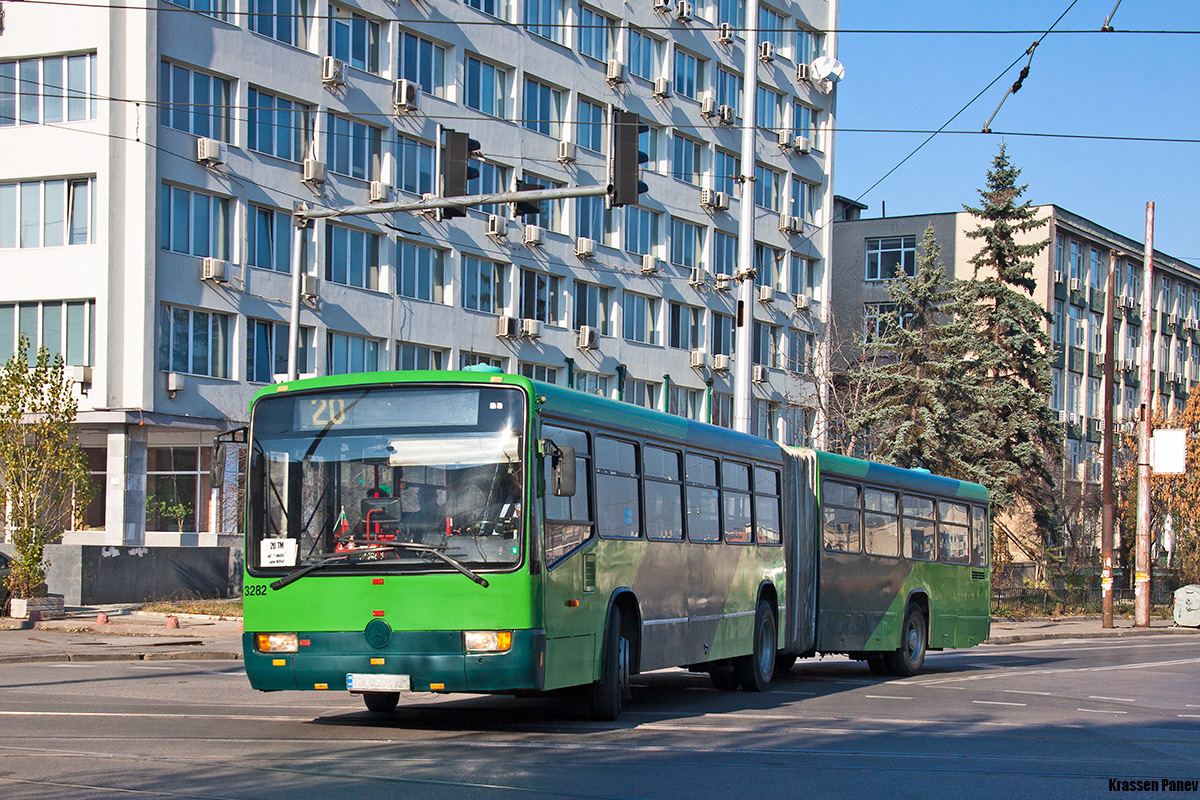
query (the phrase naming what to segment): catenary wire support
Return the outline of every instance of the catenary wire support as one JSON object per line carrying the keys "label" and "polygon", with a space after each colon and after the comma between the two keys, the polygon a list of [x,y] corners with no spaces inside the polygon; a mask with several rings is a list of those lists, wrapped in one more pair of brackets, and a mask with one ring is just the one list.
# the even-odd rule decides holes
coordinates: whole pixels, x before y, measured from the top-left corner
{"label": "catenary wire support", "polygon": [[990,127],[1001,108],[1009,96],[1015,94],[1022,88],[1024,80],[1029,76],[1033,56],[1041,40],[1034,41],[1025,53],[1028,55],[1027,63],[1022,69],[1017,79],[1005,94],[992,114],[985,123],[982,129],[982,133],[991,133]]}

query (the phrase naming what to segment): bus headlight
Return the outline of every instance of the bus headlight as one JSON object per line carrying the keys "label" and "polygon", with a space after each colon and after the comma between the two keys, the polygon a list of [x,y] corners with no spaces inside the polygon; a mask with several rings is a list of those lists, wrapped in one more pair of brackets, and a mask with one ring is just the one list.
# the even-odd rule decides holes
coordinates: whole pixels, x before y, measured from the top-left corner
{"label": "bus headlight", "polygon": [[463,631],[463,637],[464,649],[468,652],[497,652],[506,651],[511,648],[513,635],[511,631]]}
{"label": "bus headlight", "polygon": [[258,633],[255,639],[257,650],[262,653],[296,653],[298,649],[298,635],[294,633]]}

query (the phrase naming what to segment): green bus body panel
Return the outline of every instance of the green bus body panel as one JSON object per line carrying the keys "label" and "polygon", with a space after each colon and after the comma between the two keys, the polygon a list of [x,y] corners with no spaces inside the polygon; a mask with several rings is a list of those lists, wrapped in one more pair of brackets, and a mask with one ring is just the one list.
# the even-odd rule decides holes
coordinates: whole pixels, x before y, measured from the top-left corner
{"label": "green bus body panel", "polygon": [[[819,581],[816,649],[821,652],[885,651],[900,648],[900,631],[910,598],[924,594],[929,607],[928,646],[933,649],[971,647],[986,640],[990,627],[990,568],[850,553],[825,552],[818,532]],[[816,452],[819,477],[841,477],[906,491],[988,504],[988,491],[980,485],[830,453]]]}

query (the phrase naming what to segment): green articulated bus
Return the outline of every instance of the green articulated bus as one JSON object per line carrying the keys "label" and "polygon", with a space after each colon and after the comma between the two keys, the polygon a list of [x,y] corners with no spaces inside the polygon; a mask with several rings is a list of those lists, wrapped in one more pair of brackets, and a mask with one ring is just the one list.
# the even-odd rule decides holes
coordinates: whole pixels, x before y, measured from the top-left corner
{"label": "green articulated bus", "polygon": [[630,675],[674,666],[708,673],[717,689],[760,691],[799,657],[836,652],[867,660],[873,670],[908,675],[920,668],[926,649],[969,646],[986,639],[988,623],[987,494],[981,486],[803,449],[500,372],[385,372],[299,380],[262,389],[252,400],[246,494],[245,665],[251,685],[260,690],[350,690],[378,713],[394,710],[401,692],[537,693],[579,687],[596,719],[615,719],[630,696]]}

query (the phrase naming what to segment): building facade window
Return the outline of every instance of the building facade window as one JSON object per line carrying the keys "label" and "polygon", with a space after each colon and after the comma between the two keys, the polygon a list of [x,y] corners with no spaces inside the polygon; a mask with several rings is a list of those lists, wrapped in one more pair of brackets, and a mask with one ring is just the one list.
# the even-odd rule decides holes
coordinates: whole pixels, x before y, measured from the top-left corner
{"label": "building facade window", "polygon": [[788,329],[787,334],[787,369],[802,375],[811,375],[814,371],[815,335],[794,329]]}
{"label": "building facade window", "polygon": [[716,101],[718,105],[727,105],[733,109],[735,117],[741,118],[741,104],[743,84],[741,76],[720,66],[716,72]]}
{"label": "building facade window", "polygon": [[714,312],[712,316],[712,335],[711,339],[712,353],[716,355],[723,355],[732,356],[734,352],[734,317],[730,315]]}
{"label": "building facade window", "polygon": [[793,295],[806,295],[811,298],[816,295],[817,283],[817,274],[816,261],[796,253],[791,253],[788,288]]}
{"label": "building facade window", "polygon": [[676,133],[673,138],[672,174],[676,179],[694,185],[699,185],[700,177],[701,143]]}
{"label": "building facade window", "polygon": [[95,365],[95,300],[40,301],[0,304],[0,362],[5,362],[16,353],[21,333],[27,337],[29,347],[25,355],[31,362],[36,359],[36,351],[44,346],[52,357],[62,355],[65,365]]}
{"label": "building facade window", "polygon": [[400,241],[397,246],[398,279],[397,294],[404,297],[438,303],[445,303],[445,280],[444,251],[406,241]]}
{"label": "building facade window", "polygon": [[783,56],[784,44],[783,34],[785,23],[785,17],[769,7],[759,5],[759,19],[758,23],[760,42],[770,42],[777,55]]}
{"label": "building facade window", "polygon": [[507,108],[508,74],[506,70],[474,57],[466,57],[465,84],[466,106],[495,117],[504,118]]}
{"label": "building facade window", "polygon": [[[560,199],[547,199],[537,202],[538,212],[532,215],[528,214],[522,216],[525,223],[539,226],[547,230],[558,232],[564,232],[564,215],[563,211],[564,201]],[[524,182],[536,188],[563,188],[564,184],[559,182],[526,173],[523,178]]]}
{"label": "building facade window", "polygon": [[816,143],[816,128],[815,121],[817,113],[815,109],[798,102],[793,102],[792,129],[794,136],[801,136],[808,137],[810,148],[818,149]]}
{"label": "building facade window", "polygon": [[730,276],[736,272],[737,254],[737,236],[719,231],[715,231],[713,239],[713,269],[715,273]]}
{"label": "building facade window", "polygon": [[530,379],[556,385],[559,383],[559,376],[562,371],[558,368],[525,362],[521,362],[519,365],[520,374]]}
{"label": "building facade window", "polygon": [[897,237],[871,238],[866,240],[866,280],[871,281],[889,280],[898,277],[902,274],[909,277],[916,275],[915,255],[915,236],[910,236]]}
{"label": "building facade window", "polygon": [[1089,280],[1091,288],[1099,290],[1104,288],[1104,270],[1102,264],[1102,255],[1101,251],[1095,248],[1090,248],[1089,253],[1090,257],[1089,262]]}
{"label": "building facade window", "polygon": [[1066,323],[1064,311],[1064,302],[1061,300],[1054,300],[1052,340],[1054,344],[1060,346],[1065,343],[1065,327]]}
{"label": "building facade window", "polygon": [[380,23],[355,12],[356,11],[330,3],[328,13],[328,53],[355,68],[375,74],[379,74]]}
{"label": "building facade window", "polygon": [[762,164],[757,164],[755,170],[754,194],[755,204],[759,207],[778,212],[781,208],[783,177],[782,173]]}
{"label": "building facade window", "polygon": [[0,183],[0,249],[15,248],[38,248],[88,244],[93,241],[94,209],[91,200],[94,180],[90,178],[24,181],[19,183]]}
{"label": "building facade window", "polygon": [[575,327],[576,331],[584,325],[594,327],[600,335],[611,335],[611,311],[610,292],[609,288],[576,281],[574,299],[575,307]]}
{"label": "building facade window", "polygon": [[882,335],[887,331],[888,326],[896,322],[901,307],[894,303],[864,303],[864,339],[869,342]]}
{"label": "building facade window", "polygon": [[684,50],[676,48],[674,52],[674,81],[673,86],[675,93],[679,96],[694,100],[698,99],[705,87],[704,82],[705,60]]}
{"label": "building facade window", "polygon": [[756,272],[754,281],[757,286],[769,286],[778,290],[782,290],[782,283],[783,271],[781,267],[783,251],[767,245],[755,243],[755,268]]}
{"label": "building facade window", "polygon": [[753,328],[753,341],[752,362],[767,367],[781,367],[779,355],[779,327],[756,321]]}
{"label": "building facade window", "polygon": [[704,229],[699,225],[674,217],[671,220],[670,245],[670,262],[674,265],[688,269],[694,269],[700,266],[700,260],[699,255],[703,249],[702,235]]}
{"label": "building facade window", "polygon": [[253,32],[305,50],[308,46],[309,9],[307,0],[254,0],[249,17],[249,28]]}
{"label": "building facade window", "polygon": [[226,314],[163,304],[160,317],[159,369],[163,371],[221,378],[229,378],[230,316]]}
{"label": "building facade window", "polygon": [[534,34],[561,44],[565,42],[565,30],[564,26],[565,10],[565,0],[524,0],[523,4],[524,14],[524,26],[526,30]]}
{"label": "building facade window", "polygon": [[530,130],[557,138],[561,135],[560,126],[563,115],[563,91],[531,78],[525,78],[523,125]]}
{"label": "building facade window", "polygon": [[339,174],[363,180],[375,180],[379,174],[382,140],[382,130],[336,114],[328,114],[327,147],[327,163],[330,170]]}
{"label": "building facade window", "polygon": [[791,214],[810,224],[815,224],[818,199],[819,195],[819,187],[794,176],[792,180]]}
{"label": "building facade window", "polygon": [[1082,348],[1085,344],[1085,334],[1082,310],[1073,304],[1068,307],[1068,326],[1069,342],[1072,347]]}
{"label": "building facade window", "polygon": [[469,367],[483,365],[503,369],[504,365],[501,357],[467,351],[460,352],[459,369],[465,369]]}
{"label": "building facade window", "polygon": [[639,206],[627,206],[625,210],[625,249],[629,252],[641,255],[654,253],[661,240],[661,214]]}
{"label": "building facade window", "polygon": [[647,80],[652,81],[661,74],[664,42],[635,27],[630,27],[628,32],[629,42],[629,49],[628,68],[631,75]]}
{"label": "building facade window", "polygon": [[465,4],[482,12],[502,20],[508,20],[511,12],[510,5],[508,0],[465,0]]}
{"label": "building facade window", "polygon": [[420,86],[424,93],[441,98],[446,97],[445,60],[445,47],[423,37],[405,31],[400,34],[398,59],[400,77]]}
{"label": "building facade window", "polygon": [[605,128],[604,124],[605,116],[604,107],[598,103],[586,99],[580,98],[578,105],[577,136],[577,145],[599,153],[604,152],[604,134]]}
{"label": "building facade window", "polygon": [[400,134],[397,138],[397,188],[402,191],[419,195],[434,192],[434,175],[435,153],[433,145]]}
{"label": "building facade window", "polygon": [[[277,374],[286,375],[288,370],[288,354],[289,328],[286,323],[247,318],[247,368],[246,381],[270,384]],[[315,354],[313,350],[314,330],[303,325],[300,329],[297,351],[297,371],[302,374],[311,372],[315,366]]]}
{"label": "building facade window", "polygon": [[712,405],[710,415],[710,423],[716,425],[727,428],[732,428],[733,400],[732,395],[728,394],[714,392],[712,396]]}
{"label": "building facade window", "polygon": [[97,58],[95,53],[81,53],[0,62],[0,127],[19,125],[62,123],[95,119],[97,112]]}
{"label": "building facade window", "polygon": [[248,96],[248,114],[247,146],[251,150],[295,162],[301,162],[309,152],[312,135],[310,109],[308,105],[294,101],[251,87]]}
{"label": "building facade window", "polygon": [[704,342],[702,327],[703,309],[678,303],[669,303],[669,332],[668,343],[670,347],[684,349],[701,348]]}
{"label": "building facade window", "polygon": [[559,325],[563,323],[561,277],[535,270],[522,269],[520,273],[520,303],[519,316],[524,319],[535,319],[549,325]]}
{"label": "building facade window", "polygon": [[440,370],[445,369],[448,354],[446,350],[407,342],[397,342],[396,357],[396,370]]}
{"label": "building facade window", "polygon": [[779,93],[767,87],[759,86],[757,90],[756,115],[756,126],[767,131],[776,131],[783,127],[782,122],[783,96]]}
{"label": "building facade window", "polygon": [[603,397],[609,397],[609,381],[607,376],[603,375],[576,370],[573,375],[574,389]]}
{"label": "building facade window", "polygon": [[462,256],[462,304],[463,308],[494,314],[502,314],[506,307],[507,266],[470,256]]}
{"label": "building facade window", "polygon": [[332,282],[376,291],[379,287],[380,235],[336,224],[329,223],[326,232],[326,258],[325,279]]}
{"label": "building facade window", "polygon": [[629,292],[625,292],[623,313],[624,323],[624,339],[650,344],[660,344],[659,321],[659,311],[661,300]]}
{"label": "building facade window", "polygon": [[247,260],[250,266],[289,274],[292,270],[291,253],[293,228],[291,216],[284,212],[267,207],[252,205],[249,208],[247,238],[248,256]]}
{"label": "building facade window", "polygon": [[1063,373],[1061,368],[1052,368],[1051,381],[1051,406],[1052,410],[1059,411],[1063,410]]}
{"label": "building facade window", "polygon": [[667,413],[698,421],[702,419],[703,411],[703,394],[701,390],[688,388],[672,384],[668,392]]}
{"label": "building facade window", "polygon": [[232,202],[228,199],[163,183],[161,188],[160,209],[160,247],[164,250],[204,257],[214,257],[230,261],[231,248],[230,239]]}
{"label": "building facade window", "polygon": [[798,26],[796,34],[796,58],[798,62],[810,64],[817,58],[824,54],[824,34],[815,30]]}
{"label": "building facade window", "polygon": [[658,408],[661,387],[660,383],[631,379],[626,379],[624,385],[624,401],[631,404],[650,409]]}
{"label": "building facade window", "polygon": [[[496,193],[506,191],[509,187],[510,168],[499,164],[475,160],[471,160],[468,165],[478,173],[478,177],[472,178],[467,181],[467,194]],[[507,202],[502,204],[487,204],[478,206],[477,210],[486,214],[494,214],[507,217],[510,213],[510,206]]]}
{"label": "building facade window", "polygon": [[713,188],[717,191],[725,192],[731,198],[736,198],[740,196],[740,183],[739,179],[741,172],[740,157],[732,153],[717,149],[714,157],[713,180]]}
{"label": "building facade window", "polygon": [[228,20],[228,0],[167,0],[176,5],[193,10],[212,17],[224,20]]}
{"label": "building facade window", "polygon": [[582,54],[603,63],[608,61],[616,39],[616,21],[610,17],[582,4],[579,8],[579,25],[577,37],[578,50]]}
{"label": "building facade window", "polygon": [[585,197],[576,199],[576,235],[609,245],[613,245],[614,228],[612,210],[607,208],[603,197]]}
{"label": "building facade window", "polygon": [[212,448],[189,447],[148,447],[146,455],[146,530],[160,532],[195,532],[208,530],[209,484]]}
{"label": "building facade window", "polygon": [[160,123],[165,126],[198,136],[230,141],[230,111],[231,81],[205,73],[185,68],[166,61],[161,61],[159,77]]}
{"label": "building facade window", "polygon": [[1083,275],[1083,264],[1082,247],[1080,243],[1072,241],[1069,245],[1069,256],[1070,280],[1077,281],[1082,285]]}
{"label": "building facade window", "polygon": [[368,372],[378,370],[379,360],[380,341],[350,334],[337,333],[330,331],[327,336],[327,374],[334,375]]}
{"label": "building facade window", "polygon": [[746,13],[746,5],[745,0],[714,0],[716,15],[715,23],[728,23],[739,31],[745,27]]}

